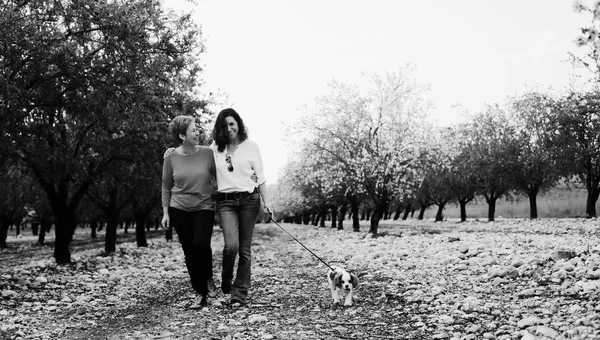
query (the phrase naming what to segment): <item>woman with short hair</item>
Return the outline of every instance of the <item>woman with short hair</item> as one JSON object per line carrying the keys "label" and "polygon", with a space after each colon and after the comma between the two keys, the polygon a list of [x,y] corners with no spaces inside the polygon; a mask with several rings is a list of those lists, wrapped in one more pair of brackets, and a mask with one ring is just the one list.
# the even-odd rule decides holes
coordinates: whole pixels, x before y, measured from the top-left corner
{"label": "woman with short hair", "polygon": [[211,240],[214,222],[215,201],[211,196],[214,191],[215,166],[213,152],[209,147],[199,146],[200,137],[203,132],[196,124],[195,119],[190,116],[181,115],[174,118],[169,125],[169,130],[176,142],[180,145],[169,155],[163,160],[162,185],[162,199],[163,213],[162,226],[167,229],[172,225],[176,231],[184,253],[186,266],[190,277],[192,286],[197,295],[189,308],[197,309],[207,306],[207,296],[214,297],[218,294],[212,278],[212,257]]}

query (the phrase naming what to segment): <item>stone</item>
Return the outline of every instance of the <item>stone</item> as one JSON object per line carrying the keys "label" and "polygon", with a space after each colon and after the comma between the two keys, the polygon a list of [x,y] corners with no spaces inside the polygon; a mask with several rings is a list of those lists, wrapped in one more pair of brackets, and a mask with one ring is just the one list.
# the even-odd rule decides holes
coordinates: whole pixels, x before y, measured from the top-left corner
{"label": "stone", "polygon": [[7,299],[13,299],[18,297],[20,295],[14,291],[10,290],[3,290],[0,294],[1,297]]}
{"label": "stone", "polygon": [[445,324],[449,324],[449,325],[454,323],[454,318],[450,316],[446,315],[441,315],[439,318],[440,322],[441,322]]}
{"label": "stone", "polygon": [[468,329],[467,327],[466,332],[469,334],[480,332],[478,331],[482,328],[481,327],[480,325],[473,324],[475,325],[471,325]]}
{"label": "stone", "polygon": [[526,317],[517,322],[517,326],[520,328],[526,328],[532,326],[538,325],[542,323],[542,320],[536,317]]}
{"label": "stone", "polygon": [[595,280],[600,278],[600,270],[588,270],[585,275],[585,277],[586,279]]}
{"label": "stone", "polygon": [[531,289],[526,289],[522,291],[517,294],[520,297],[528,297],[536,295],[536,289],[534,288],[529,288]]}
{"label": "stone", "polygon": [[511,266],[516,267],[514,268],[518,268],[520,267],[525,263],[522,259],[518,258],[516,259],[515,259],[511,262]]}
{"label": "stone", "polygon": [[563,250],[558,250],[553,253],[551,257],[556,261],[563,259],[564,260],[568,260],[577,256],[577,254],[576,252],[572,250],[568,250],[562,249]]}
{"label": "stone", "polygon": [[44,277],[40,276],[35,279],[36,282],[44,284],[48,283],[48,279]]}
{"label": "stone", "polygon": [[559,333],[555,330],[549,327],[545,326],[538,326],[536,330],[536,333],[542,335],[546,337],[552,338],[556,338],[557,337]]}
{"label": "stone", "polygon": [[535,340],[538,338],[536,337],[530,333],[526,331],[525,330],[522,334],[521,340]]}
{"label": "stone", "polygon": [[268,321],[267,317],[266,317],[262,315],[253,315],[249,317],[248,320],[249,323],[257,323],[264,322]]}

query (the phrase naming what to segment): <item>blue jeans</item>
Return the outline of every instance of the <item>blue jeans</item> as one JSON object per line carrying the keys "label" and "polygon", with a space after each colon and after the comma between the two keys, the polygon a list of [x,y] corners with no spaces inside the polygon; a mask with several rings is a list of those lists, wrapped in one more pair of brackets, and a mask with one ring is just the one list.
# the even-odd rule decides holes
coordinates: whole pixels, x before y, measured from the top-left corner
{"label": "blue jeans", "polygon": [[186,266],[191,280],[192,287],[199,295],[207,295],[207,280],[211,279],[213,275],[212,270],[212,255],[211,240],[214,222],[214,212],[210,210],[202,210],[194,212],[183,211],[175,208],[169,207],[169,214],[171,223],[176,231],[184,253]]}
{"label": "blue jeans", "polygon": [[[247,298],[250,287],[251,271],[251,249],[252,239],[256,221],[260,208],[260,199],[258,193],[254,193],[244,199],[236,200],[224,200],[219,202],[217,207],[220,218],[220,223],[223,231],[224,239],[222,279],[221,285],[224,291],[231,289],[231,299],[245,303]],[[235,280],[232,285],[233,273],[236,257],[239,253],[239,258]]]}

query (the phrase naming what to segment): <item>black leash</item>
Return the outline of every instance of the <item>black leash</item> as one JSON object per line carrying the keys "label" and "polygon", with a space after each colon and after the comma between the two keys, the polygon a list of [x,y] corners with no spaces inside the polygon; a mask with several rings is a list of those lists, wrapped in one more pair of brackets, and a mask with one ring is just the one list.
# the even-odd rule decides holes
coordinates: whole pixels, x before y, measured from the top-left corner
{"label": "black leash", "polygon": [[[272,222],[274,223],[294,240],[297,242],[309,252],[324,264],[331,270],[334,271],[334,269],[330,265],[317,255],[291,234],[274,220],[272,217],[273,214],[267,209],[267,211],[269,215],[269,218],[267,222]],[[262,197],[262,195],[259,189],[259,193]],[[264,203],[264,198],[263,201]]]}

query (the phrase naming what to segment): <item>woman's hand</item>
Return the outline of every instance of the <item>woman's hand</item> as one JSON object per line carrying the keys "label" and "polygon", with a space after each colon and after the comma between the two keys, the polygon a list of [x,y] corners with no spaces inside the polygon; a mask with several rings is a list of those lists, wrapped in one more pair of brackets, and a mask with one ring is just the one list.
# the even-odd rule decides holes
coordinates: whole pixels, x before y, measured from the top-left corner
{"label": "woman's hand", "polygon": [[175,152],[175,148],[171,147],[172,148],[168,148],[165,152],[163,156],[163,159],[166,159],[167,158]]}
{"label": "woman's hand", "polygon": [[163,215],[163,217],[161,223],[161,227],[166,230],[168,230],[170,226],[170,219],[169,215]]}
{"label": "woman's hand", "polygon": [[268,204],[265,203],[263,207],[263,210],[265,214],[269,215],[269,222],[272,219],[274,212],[273,208]]}

